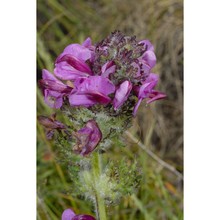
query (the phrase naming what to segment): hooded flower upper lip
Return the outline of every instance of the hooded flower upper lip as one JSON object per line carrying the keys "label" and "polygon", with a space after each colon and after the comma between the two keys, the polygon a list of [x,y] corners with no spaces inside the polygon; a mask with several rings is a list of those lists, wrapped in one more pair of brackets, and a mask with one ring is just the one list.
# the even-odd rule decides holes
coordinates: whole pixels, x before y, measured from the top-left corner
{"label": "hooded flower upper lip", "polygon": [[145,48],[146,51],[154,51],[154,47],[153,46],[149,40],[143,40],[139,41],[139,44],[143,44]]}
{"label": "hooded flower upper lip", "polygon": [[157,74],[151,73],[149,76],[142,84],[139,88],[136,88],[137,91],[138,89],[138,101],[133,111],[133,115],[135,116],[137,112],[137,110],[139,106],[140,105],[142,100],[146,98],[150,98],[149,99],[147,102],[147,104],[148,104],[159,99],[165,98],[166,96],[165,94],[155,90],[153,90],[154,88],[157,84],[159,78]]}
{"label": "hooded flower upper lip", "polygon": [[90,68],[87,64],[75,57],[70,54],[61,55],[57,58],[55,66],[56,66],[54,72],[56,76],[63,80],[74,80],[78,78],[79,77],[86,77],[93,74]]}
{"label": "hooded flower upper lip", "polygon": [[85,127],[84,127],[77,131],[74,135],[75,136],[77,140],[77,144],[74,147],[74,152],[83,155],[81,156],[85,156],[92,152],[96,147],[100,141],[102,137],[102,134],[97,124],[94,120],[91,120],[86,123]]}
{"label": "hooded flower upper lip", "polygon": [[63,53],[60,54],[57,59],[56,59],[54,72],[56,76],[63,80],[74,80],[78,78],[79,77],[86,77],[90,75],[93,75],[92,71],[86,61],[92,62],[94,58],[94,48],[91,43],[91,39],[87,38],[82,45],[78,44],[72,44],[68,46],[64,49]]}
{"label": "hooded flower upper lip", "polygon": [[39,84],[42,89],[43,89],[45,102],[52,108],[59,108],[62,106],[63,102],[63,97],[71,92],[73,88],[69,86],[66,85],[59,80],[51,73],[47,70],[43,69],[42,74],[42,80],[39,80]]}
{"label": "hooded flower upper lip", "polygon": [[116,91],[115,96],[113,102],[114,109],[116,110],[120,108],[128,98],[129,95],[132,89],[132,83],[128,81],[124,81],[119,87]]}
{"label": "hooded flower upper lip", "polygon": [[85,214],[81,215],[76,215],[72,209],[66,209],[62,214],[62,220],[94,220],[96,219],[92,216],[88,215],[83,215]]}
{"label": "hooded flower upper lip", "polygon": [[55,91],[61,93],[67,93],[71,91],[72,89],[72,88],[66,85],[59,80],[51,73],[48,70],[44,69],[42,71],[42,80],[39,80],[39,84],[43,89],[47,89],[51,91]]}
{"label": "hooded flower upper lip", "polygon": [[146,51],[144,52],[142,56],[138,59],[141,64],[142,69],[144,73],[145,77],[147,77],[153,67],[155,66],[156,62],[156,57],[154,52],[154,48],[150,41],[148,40],[143,40],[139,42],[139,44],[143,44],[145,48]]}

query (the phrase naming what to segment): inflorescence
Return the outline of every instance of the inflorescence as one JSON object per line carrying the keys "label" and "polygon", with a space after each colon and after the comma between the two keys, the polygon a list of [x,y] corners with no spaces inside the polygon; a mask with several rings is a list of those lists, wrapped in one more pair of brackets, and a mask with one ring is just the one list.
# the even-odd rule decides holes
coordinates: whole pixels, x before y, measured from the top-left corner
{"label": "inflorescence", "polygon": [[[137,41],[135,37],[125,36],[119,31],[115,31],[106,38],[95,45],[92,45],[91,39],[87,38],[82,44],[70,44],[64,50],[56,59],[55,64],[54,74],[50,73],[48,70],[44,69],[42,75],[43,79],[38,82],[43,92],[46,103],[52,108],[60,109],[72,119],[72,123],[79,124],[79,118],[76,117],[80,110],[82,114],[80,127],[78,133],[72,133],[76,140],[77,146],[74,151],[85,155],[93,151],[101,139],[101,135],[104,141],[109,136],[112,130],[98,132],[95,136],[83,131],[88,130],[88,123],[95,132],[99,130],[100,122],[110,123],[110,121],[114,121],[112,125],[118,120],[111,119],[114,117],[118,118],[121,124],[111,129],[119,134],[130,126],[131,117],[136,115],[138,108],[145,98],[147,104],[165,97],[165,94],[154,89],[158,82],[158,76],[150,71],[156,65],[156,58],[153,45],[147,40]],[[57,125],[58,122],[53,122],[55,127],[48,132],[48,137],[52,136],[55,129],[63,129],[63,125]],[[96,138],[93,146],[88,146],[86,150],[85,147],[91,137]],[[45,119],[41,118],[40,121],[44,125]],[[89,121],[82,121],[87,117]],[[86,114],[82,115],[85,110]],[[83,125],[87,128],[82,128]],[[103,120],[103,113],[105,116]]]}

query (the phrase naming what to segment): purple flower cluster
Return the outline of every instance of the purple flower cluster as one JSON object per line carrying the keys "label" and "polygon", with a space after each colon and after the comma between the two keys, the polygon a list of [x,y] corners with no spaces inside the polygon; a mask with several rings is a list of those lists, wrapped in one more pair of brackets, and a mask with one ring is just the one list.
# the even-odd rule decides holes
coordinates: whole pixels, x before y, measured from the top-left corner
{"label": "purple flower cluster", "polygon": [[154,47],[148,40],[136,41],[135,37],[126,36],[117,30],[95,46],[91,44],[91,39],[87,38],[82,44],[72,44],[66,47],[62,53],[58,57],[55,62],[54,75],[47,70],[43,70],[43,78],[39,83],[43,91],[46,103],[53,108],[59,108],[63,105],[63,101],[67,100],[72,107],[79,106],[90,107],[98,104],[113,107],[115,112],[122,108],[126,101],[135,98],[136,102],[135,106],[131,106],[133,109],[133,114],[135,117],[138,107],[143,99],[147,99],[147,104],[165,97],[165,94],[154,89],[158,82],[158,76],[150,71],[156,65],[156,57],[154,53]]}

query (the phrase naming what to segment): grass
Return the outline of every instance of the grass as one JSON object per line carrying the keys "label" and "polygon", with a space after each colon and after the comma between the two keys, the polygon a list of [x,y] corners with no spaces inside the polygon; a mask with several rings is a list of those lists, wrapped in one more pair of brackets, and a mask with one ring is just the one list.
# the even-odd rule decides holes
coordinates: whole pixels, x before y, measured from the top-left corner
{"label": "grass", "polygon": [[[75,42],[81,43],[88,35],[96,42],[100,40],[116,29],[120,30],[129,35],[136,35],[138,39],[149,38],[154,45],[157,58],[157,64],[153,71],[161,76],[159,89],[167,94],[168,98],[146,107],[142,104],[129,132],[134,136],[150,150],[181,172],[183,172],[183,77],[183,4],[181,0],[140,0],[136,1],[126,0],[45,0],[38,0],[37,5],[38,32],[37,39],[37,79],[41,78],[41,69],[46,68],[53,71],[53,63],[58,54],[69,44]],[[109,210],[109,219],[118,220],[129,219],[152,220],[183,220],[183,183],[171,172],[154,160],[135,142],[125,137],[127,148],[118,148],[114,145],[108,152],[110,159],[120,160],[122,155],[132,161],[137,158],[141,166],[143,179],[136,195],[128,196]],[[59,220],[63,209],[73,207],[76,213],[86,213],[94,215],[92,205],[82,198],[72,197],[70,192],[71,182],[64,168],[57,161],[54,152],[54,143],[46,139],[43,128],[38,124],[37,129],[37,202],[37,219],[42,220]],[[38,89],[37,98],[37,111],[39,115],[49,115],[53,112],[44,103],[41,93]]]}

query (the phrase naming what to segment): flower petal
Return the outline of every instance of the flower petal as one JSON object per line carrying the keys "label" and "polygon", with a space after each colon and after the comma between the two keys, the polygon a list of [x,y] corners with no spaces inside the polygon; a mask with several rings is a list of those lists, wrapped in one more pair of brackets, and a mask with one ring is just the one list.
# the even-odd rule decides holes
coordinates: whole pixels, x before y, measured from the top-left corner
{"label": "flower petal", "polygon": [[161,99],[164,99],[166,96],[166,94],[159,91],[154,90],[150,95],[149,98],[150,98],[147,102],[147,104],[149,104],[154,101]]}
{"label": "flower petal", "polygon": [[145,47],[147,51],[154,51],[154,47],[153,46],[149,40],[143,40],[138,42],[140,43],[138,44],[143,44]]}
{"label": "flower petal", "polygon": [[63,102],[63,94],[59,93],[60,92],[51,91],[47,89],[45,89],[44,92],[44,99],[46,104],[52,108],[54,108],[58,109],[62,106]]}
{"label": "flower petal", "polygon": [[108,95],[115,92],[115,87],[113,83],[108,79],[104,77],[100,76],[90,76],[82,85],[81,89],[86,89],[88,91],[96,91],[101,93],[105,95]]}
{"label": "flower petal", "polygon": [[57,58],[56,63],[56,64],[62,62],[66,62],[75,69],[84,73],[92,74],[92,72],[88,65],[84,62],[76,57],[75,57],[70,54],[64,54],[66,55],[61,55]]}
{"label": "flower petal", "polygon": [[62,220],[73,220],[73,219],[76,215],[73,211],[72,209],[68,209],[64,210],[64,212],[62,214]]}
{"label": "flower petal", "polygon": [[82,46],[87,47],[87,48],[91,46],[92,46],[92,42],[90,37],[88,37],[82,44]]}
{"label": "flower petal", "polygon": [[75,83],[76,89],[73,90],[73,95],[72,93],[69,97],[69,101],[72,106],[84,106],[86,107],[91,106],[95,104],[108,104],[111,100],[111,98],[107,96],[112,93],[114,93],[115,89],[115,87],[113,83],[108,79],[100,76],[91,76],[87,78],[81,78],[77,79]]}
{"label": "flower petal", "polygon": [[139,99],[134,108],[133,113],[134,118],[135,117],[138,109],[142,101],[142,97],[141,99]]}
{"label": "flower petal", "polygon": [[43,69],[42,72],[42,77],[43,79],[47,79],[51,80],[58,81],[56,77],[51,73],[47,70],[45,69]]}
{"label": "flower petal", "polygon": [[42,79],[38,81],[41,88],[50,90],[63,93],[70,93],[73,88],[64,84],[64,83],[59,80],[51,73],[47,70],[43,69],[42,74]]}
{"label": "flower petal", "polygon": [[109,75],[115,72],[116,68],[116,64],[115,66],[113,61],[109,61],[107,62],[102,66],[101,71],[102,72],[101,76],[108,78],[109,78]]}
{"label": "flower petal", "polygon": [[81,128],[75,135],[75,138],[76,136],[78,142],[77,143],[74,147],[74,152],[83,156],[85,156],[92,152],[96,147],[100,141],[102,137],[102,134],[99,128],[97,123],[93,120],[91,120],[86,123],[85,127]]}
{"label": "flower petal", "polygon": [[140,86],[138,97],[139,98],[147,98],[151,92],[153,88],[157,85],[159,77],[157,77],[159,76],[153,73],[151,73],[143,83],[142,86]]}
{"label": "flower petal", "polygon": [[43,79],[38,81],[40,87],[43,87],[41,88],[46,89],[62,93],[68,93],[72,91],[70,90],[74,89],[66,85],[59,81],[56,81],[47,79]]}
{"label": "flower petal", "polygon": [[148,64],[150,68],[153,68],[156,64],[156,57],[153,51],[146,51],[143,55],[141,59],[145,61],[146,63],[147,64]]}
{"label": "flower petal", "polygon": [[[61,55],[62,56],[67,55],[71,55],[81,61],[82,61],[86,62],[85,61],[90,59],[91,57],[91,52],[86,46],[78,44],[71,44],[66,47]],[[89,45],[89,41],[87,38],[88,41],[83,43],[85,43],[85,44]]]}
{"label": "flower petal", "polygon": [[113,102],[114,110],[115,110],[119,109],[128,98],[132,88],[132,83],[128,81],[123,81],[125,82],[121,83],[119,87],[116,91],[115,96]]}
{"label": "flower petal", "polygon": [[71,106],[82,106],[89,107],[95,104],[99,104],[97,103],[103,104],[107,104],[112,100],[109,97],[101,93],[99,93],[95,91],[93,91],[88,92],[78,92],[74,93],[69,96],[69,101]]}
{"label": "flower petal", "polygon": [[84,72],[83,72],[75,68],[67,62],[65,61],[58,63],[55,64],[54,74],[59,78],[63,80],[74,80],[80,77],[87,77],[91,74]]}

